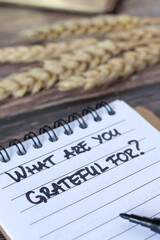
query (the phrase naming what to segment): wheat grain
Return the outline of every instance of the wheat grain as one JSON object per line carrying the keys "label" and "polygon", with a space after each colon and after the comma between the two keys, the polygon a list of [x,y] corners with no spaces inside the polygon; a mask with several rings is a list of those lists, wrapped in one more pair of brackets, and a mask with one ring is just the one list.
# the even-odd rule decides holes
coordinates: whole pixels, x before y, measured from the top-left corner
{"label": "wheat grain", "polygon": [[[127,49],[131,47],[131,43],[126,44],[126,43],[121,42],[113,43],[115,42],[108,40],[104,40],[106,41],[97,42],[97,43],[86,47],[79,50],[77,50],[70,54],[65,54],[61,55],[59,59],[54,61],[53,60],[49,60],[44,62],[44,68],[54,74],[58,75],[59,80],[63,80],[65,77],[70,76],[74,74],[79,74],[89,68],[93,68],[100,64],[104,63],[105,62],[113,55],[115,55],[121,52],[122,50]],[[132,43],[132,47],[134,44],[136,43]]]}
{"label": "wheat grain", "polygon": [[159,38],[160,36],[160,27],[158,26],[147,26],[147,27],[132,29],[128,30],[118,31],[112,32],[107,34],[106,37],[111,40],[118,41],[131,41],[145,40],[155,38]]}
{"label": "wheat grain", "polygon": [[160,19],[144,18],[134,17],[127,15],[101,15],[103,16],[98,16],[94,17],[79,19],[72,19],[61,22],[56,22],[53,24],[47,25],[42,27],[38,27],[34,29],[28,30],[23,33],[26,36],[32,39],[51,40],[51,39],[64,38],[74,36],[93,35],[91,34],[101,35],[116,29],[124,30],[125,29],[130,29],[134,28],[138,26],[142,26],[148,24],[155,24],[160,23]]}
{"label": "wheat grain", "polygon": [[[60,54],[74,51],[76,49],[80,49],[85,47],[86,46],[94,44],[98,42],[99,41],[95,38],[88,38],[84,39],[77,39],[65,42],[53,43],[49,43],[44,46],[40,45],[26,46],[10,47],[0,48],[0,63],[10,62],[13,63],[29,63],[37,61],[43,61],[41,60],[51,59],[56,57],[60,57]],[[160,27],[153,26],[149,26],[147,27],[142,28],[120,31],[119,31],[108,33],[106,37],[111,40],[118,41],[134,41],[151,39],[160,37]]]}
{"label": "wheat grain", "polygon": [[151,44],[145,47],[138,47],[133,51],[128,51],[120,58],[114,58],[110,60],[107,64],[99,66],[93,70],[90,70],[84,73],[83,73],[79,76],[73,76],[65,80],[58,83],[58,89],[62,91],[65,91],[77,88],[82,87],[86,90],[88,90],[94,87],[103,85],[107,86],[114,82],[120,78],[124,79],[136,72],[142,71],[144,69],[148,66],[150,66],[160,62],[160,45],[158,44]]}
{"label": "wheat grain", "polygon": [[[73,75],[78,75],[85,71],[88,68],[94,68],[98,65],[102,64],[102,63],[107,61],[113,55],[118,53],[123,50],[127,50],[133,48],[138,45],[150,44],[150,42],[143,42],[145,41],[134,43],[121,43],[119,42],[115,43],[109,40],[97,43],[96,47],[92,48],[91,46],[86,47],[84,52],[82,51],[78,52],[74,55],[63,55],[59,62],[55,61],[46,62],[43,68],[36,68],[32,69],[27,72],[14,74],[7,78],[1,79],[0,84],[0,100],[8,97],[9,96],[13,96],[17,98],[23,96],[27,93],[33,94],[39,92],[43,88],[50,88],[55,85],[57,81],[61,80],[62,82],[58,85],[60,89],[67,89],[66,87],[68,84],[68,90],[70,85],[71,79],[66,80],[68,81],[62,81],[63,80]],[[83,81],[81,82],[76,80],[74,84],[78,84],[83,85]],[[97,68],[91,71],[92,73],[95,72],[97,73]]]}
{"label": "wheat grain", "polygon": [[26,63],[30,62],[41,61],[45,59],[49,59],[57,57],[59,57],[62,53],[74,51],[75,49],[79,49],[85,46],[87,46],[98,42],[99,41],[94,38],[88,38],[84,39],[77,39],[66,42],[54,43],[49,43],[44,46],[41,45],[25,46],[12,47],[0,48],[0,63],[10,62],[13,63],[19,63],[21,62]]}
{"label": "wheat grain", "polygon": [[111,57],[116,55],[124,51],[134,48],[134,47],[139,45],[143,45],[155,42],[160,42],[160,38],[158,39],[151,39],[146,41],[128,42],[114,42],[110,40],[100,41],[102,42],[97,42],[96,44],[88,46],[79,50],[77,50],[71,54],[64,54],[60,56],[59,60],[53,61],[54,60],[49,60],[44,62],[44,68],[53,74],[58,76],[57,80],[62,80],[72,75],[78,75],[87,70],[88,69],[93,69],[97,66],[102,64],[108,61]]}

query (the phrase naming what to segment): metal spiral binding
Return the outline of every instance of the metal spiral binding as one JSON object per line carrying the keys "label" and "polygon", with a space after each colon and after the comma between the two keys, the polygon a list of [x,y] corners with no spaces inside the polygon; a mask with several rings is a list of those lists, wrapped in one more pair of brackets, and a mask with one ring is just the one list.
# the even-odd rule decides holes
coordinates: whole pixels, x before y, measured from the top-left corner
{"label": "metal spiral binding", "polygon": [[9,142],[9,147],[13,146],[14,144],[17,148],[18,150],[17,154],[18,152],[18,155],[22,155],[26,154],[26,150],[24,146],[20,140],[16,139],[12,140]]}
{"label": "metal spiral binding", "polygon": [[[68,116],[68,120],[60,119],[54,122],[53,127],[46,125],[45,126],[40,128],[39,131],[39,135],[44,134],[42,133],[47,133],[49,137],[48,141],[54,142],[58,140],[58,138],[54,130],[55,129],[61,125],[64,129],[64,134],[69,135],[73,134],[73,131],[69,123],[75,120],[79,123],[79,127],[83,129],[87,128],[88,126],[83,117],[87,114],[89,113],[93,116],[93,120],[97,122],[102,120],[97,111],[99,108],[104,107],[109,115],[113,115],[116,113],[115,112],[108,103],[104,102],[99,102],[101,103],[96,104],[95,108],[91,107],[90,106],[82,110],[82,114],[76,113],[71,114]],[[24,136],[24,141],[31,139],[33,142],[33,147],[37,149],[42,147],[43,145],[40,140],[38,136],[33,132],[30,132]],[[9,147],[14,146],[12,145],[16,146],[18,155],[25,155],[27,152],[23,144],[20,140],[16,139],[9,141]],[[7,162],[11,159],[6,149],[2,146],[0,146],[0,150],[1,161],[3,162]]]}

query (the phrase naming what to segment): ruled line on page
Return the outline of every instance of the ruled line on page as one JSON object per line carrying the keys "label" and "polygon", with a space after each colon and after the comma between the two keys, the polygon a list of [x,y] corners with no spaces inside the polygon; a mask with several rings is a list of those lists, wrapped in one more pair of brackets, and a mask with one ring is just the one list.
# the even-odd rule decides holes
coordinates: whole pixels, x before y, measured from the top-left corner
{"label": "ruled line on page", "polygon": [[154,236],[158,234],[157,233],[155,233],[153,234],[148,237],[143,240],[146,240],[150,239]]}
{"label": "ruled line on page", "polygon": [[55,232],[73,223],[91,214],[94,212],[95,212],[112,203],[132,193],[139,189],[144,187],[145,186],[146,186],[151,183],[159,179],[160,179],[160,176],[138,187],[131,191],[130,191],[127,193],[107,203],[103,205],[102,206],[95,209],[90,212],[83,215],[63,225],[43,235],[39,237],[41,239],[47,237],[49,235],[50,235]]}
{"label": "ruled line on page", "polygon": [[[30,224],[30,225],[34,225],[34,224],[39,222],[59,212],[71,206],[73,206],[73,205],[78,203],[96,194],[114,185],[138,173],[139,172],[140,172],[160,162],[160,160],[158,160],[158,161],[147,166],[146,167],[139,170],[115,182],[102,188],[98,190],[93,193],[86,196],[81,199],[77,200],[79,201],[73,202],[73,203],[66,206],[54,212],[53,212],[46,216],[35,221],[31,223]],[[125,163],[121,163],[119,166],[124,164]]]}
{"label": "ruled line on page", "polygon": [[[43,143],[43,149],[35,151],[28,142],[24,143],[28,152],[26,156],[21,157],[17,164],[15,148],[11,149],[12,157],[16,161],[11,162],[7,165],[3,164],[0,173],[15,167],[9,174],[1,176],[1,187],[14,182],[20,182],[3,190],[1,188],[1,220],[4,224],[5,229],[9,233],[11,238],[18,240],[25,238],[40,240],[59,239],[73,240],[90,239],[102,239],[106,240],[112,237],[113,240],[133,238],[138,235],[141,240],[147,237],[154,239],[158,239],[158,235],[150,237],[154,233],[142,228],[138,227],[125,233],[121,233],[134,225],[125,222],[118,216],[120,212],[128,212],[129,207],[133,209],[137,206],[136,210],[130,212],[143,212],[151,207],[150,215],[149,216],[159,211],[156,207],[160,200],[160,192],[157,186],[160,185],[160,176],[159,172],[160,164],[159,147],[160,137],[159,132],[155,129],[126,104],[120,103],[116,118],[103,118],[102,124],[98,123],[93,124],[88,122],[88,130],[84,131],[80,129],[76,129],[77,122],[72,125],[75,130],[72,136],[62,136],[64,129],[60,129],[56,130],[57,135],[62,141],[53,144],[48,141],[49,136],[46,134],[40,137]],[[71,159],[72,149],[78,149],[82,140],[86,145],[86,149],[96,148],[91,151],[83,154]],[[127,119],[124,123],[99,131],[100,127],[101,129],[122,119]],[[53,164],[60,164],[58,166],[42,173],[38,175],[38,171]],[[30,177],[30,174],[36,176],[25,181],[21,182],[21,178]],[[10,200],[24,193],[24,195],[13,202]],[[47,155],[46,153],[59,148],[63,148],[55,152]],[[7,215],[4,207],[7,203],[8,215]],[[19,229],[15,222],[20,222],[21,226]],[[58,163],[67,159],[66,158],[70,159],[62,164]],[[86,152],[77,150],[75,156],[79,153]],[[84,138],[88,133],[92,136]],[[117,139],[109,143],[107,140]],[[95,177],[107,172],[99,178]],[[76,186],[72,191],[65,192]],[[60,146],[68,144],[66,148]],[[118,237],[114,236],[120,233],[122,234]],[[18,167],[21,163],[26,165]],[[143,202],[145,205],[138,207]],[[77,143],[69,143],[75,140]],[[115,150],[121,147],[123,150]],[[78,138],[85,139],[77,141]],[[37,157],[39,160],[32,160]],[[32,161],[28,164],[24,162]],[[92,131],[98,131],[96,134]],[[102,139],[105,134],[105,140]],[[41,157],[44,154],[48,156]],[[124,145],[128,145],[123,149]],[[159,195],[156,199],[155,195]],[[118,135],[122,136],[120,139]]]}
{"label": "ruled line on page", "polygon": [[[123,133],[120,133],[122,134],[115,137],[108,141],[109,140],[104,141],[103,143],[104,145],[104,143],[111,142],[113,140],[125,135],[135,130],[135,128],[131,129]],[[98,144],[94,146],[92,146],[92,150],[93,149],[101,145],[102,145],[102,144]]]}
{"label": "ruled line on page", "polygon": [[[21,211],[20,213],[22,213],[29,210],[30,209],[34,208],[35,207],[39,205],[33,205]],[[113,167],[109,169],[108,170],[107,172],[117,167],[116,165],[115,167]],[[153,149],[146,151],[149,152],[155,149],[156,148],[151,148]],[[119,166],[124,164],[128,162],[122,162],[124,163],[119,164]],[[90,177],[92,178],[88,179],[88,181],[92,180],[94,177]],[[50,200],[54,197],[49,198],[51,199],[47,199]],[[72,189],[75,187],[77,186],[73,186]],[[106,172],[102,173],[101,174],[101,175],[105,173]],[[71,190],[69,189],[65,191]],[[59,193],[59,195],[61,194],[63,193]],[[58,209],[57,212],[59,211]]]}
{"label": "ruled line on page", "polygon": [[[126,121],[126,119],[124,119],[122,120],[117,122],[104,128],[99,130],[95,132],[93,132],[90,134],[78,139],[77,141],[77,139],[74,141],[60,147],[54,150],[47,153],[36,158],[35,158],[23,163],[22,165],[21,163],[22,166],[33,161],[38,159],[49,154],[59,150],[74,143],[84,139],[90,136],[106,129],[121,123]],[[16,165],[16,167],[9,169],[7,172],[8,172],[15,169],[16,168],[18,167]],[[0,172],[0,175],[2,175],[6,173],[6,172],[2,172],[1,174]]]}
{"label": "ruled line on page", "polygon": [[136,227],[136,225],[133,226],[118,234],[106,240],[111,240],[123,234]]}
{"label": "ruled line on page", "polygon": [[[111,141],[125,135],[126,134],[131,132],[135,130],[136,129],[131,129],[123,133],[122,134],[112,138],[112,139],[108,141],[109,140],[107,140],[102,143],[104,144],[108,142],[112,142]],[[39,173],[44,172],[42,171],[48,170],[47,167],[46,169],[42,169],[42,170],[38,172],[27,176],[28,177],[20,180],[23,181],[30,177],[34,176]],[[64,159],[60,161],[54,165],[50,166],[50,168],[54,167],[66,161],[68,161],[68,159]],[[18,182],[14,182],[12,183],[7,185],[1,188],[4,189],[5,189],[11,186],[12,186]],[[92,149],[93,149],[101,145],[102,145],[102,144],[98,144],[92,147]],[[71,156],[70,159],[71,159],[76,156]]]}
{"label": "ruled line on page", "polygon": [[[36,187],[33,189],[31,190],[35,190],[54,181],[67,175],[68,174],[69,174],[78,170],[85,166],[87,166],[87,165],[92,163],[97,161],[98,160],[99,160],[105,157],[117,152],[118,151],[123,149],[129,146],[129,144],[113,152],[103,156],[104,157],[102,157],[91,162],[86,164],[86,165],[82,166],[79,168],[75,169],[72,171],[68,173],[66,173],[63,175],[55,179],[52,179],[52,180],[41,185]],[[24,194],[21,194],[11,199],[11,201],[17,200],[16,199],[21,197],[25,195],[27,193],[22,193]],[[141,138],[143,139],[137,140],[139,142],[145,140],[145,138]]]}
{"label": "ruled line on page", "polygon": [[[31,206],[21,211],[20,213],[22,213],[32,208],[37,206],[38,205],[35,205]],[[117,167],[118,166],[115,166],[111,168],[106,171],[108,172],[113,169]],[[149,152],[155,149],[156,148],[152,148],[152,149],[146,151],[145,153]],[[58,212],[64,209],[65,209],[65,207],[62,209],[58,210],[55,212],[53,214]],[[119,166],[123,164],[127,162],[123,162],[118,165]],[[90,177],[92,178],[88,179],[88,181],[94,178],[95,177]],[[89,163],[90,165],[92,162],[96,162],[94,161],[93,161]],[[88,164],[83,166],[82,167],[89,165]],[[75,187],[77,186],[73,186],[72,189]],[[61,192],[59,195],[62,194]],[[54,197],[49,198],[51,199]],[[84,199],[87,197],[82,198]],[[131,160],[130,158],[129,162]],[[76,168],[75,172],[77,170]],[[105,186],[104,190],[106,188]],[[108,155],[104,156],[105,157]],[[98,159],[99,160],[102,158]],[[103,174],[102,172],[101,175]],[[79,167],[78,169],[80,169]],[[99,192],[98,190],[97,192]],[[90,196],[89,194],[88,196]],[[77,202],[79,202],[78,200]]]}
{"label": "ruled line on page", "polygon": [[[118,234],[117,234],[114,236],[108,239],[105,240],[110,240],[114,239],[119,236],[132,229],[137,227],[138,226],[140,225],[136,224],[135,225],[129,228],[124,231],[123,231]],[[157,216],[160,212],[157,213],[151,216],[151,218]],[[155,235],[155,234],[154,233],[154,235]]]}
{"label": "ruled line on page", "polygon": [[[37,206],[38,205],[35,205],[31,206],[19,212],[22,213],[29,210],[30,209]],[[98,160],[95,160],[91,162],[86,165],[82,166],[79,168],[78,169],[82,169],[80,168],[85,167],[93,162],[97,161],[105,157],[109,155],[107,155],[103,157],[98,159]],[[153,148],[151,149],[146,151],[145,153],[147,153],[156,149],[157,148]],[[116,167],[118,167],[116,166],[109,168],[106,172],[107,172],[115,168]],[[118,165],[119,166],[121,165],[128,162],[129,161],[134,159],[130,159],[126,162],[121,163]],[[73,186],[72,188],[65,190],[65,192],[69,190],[74,188],[75,187],[77,186]],[[86,181],[88,181],[94,178],[94,177],[98,177],[96,176],[95,176],[91,177],[91,178]],[[71,173],[77,171],[77,169],[76,169],[73,171],[69,173]],[[55,181],[57,179],[62,178],[60,177],[57,178],[52,181]],[[48,200],[52,199],[54,197],[50,197]],[[105,172],[102,172],[101,175],[105,173]],[[66,176],[66,174],[64,175],[61,177]],[[44,184],[42,185],[39,187],[44,186]],[[62,194],[63,193],[59,193],[58,195]],[[26,194],[21,195],[20,197],[24,195]],[[84,181],[82,184],[85,183]],[[38,186],[36,189],[39,188]],[[124,148],[127,146],[123,147]],[[14,199],[15,200],[18,198]],[[35,190],[34,188],[33,190]]]}
{"label": "ruled line on page", "polygon": [[[108,220],[105,222],[91,229],[76,237],[71,240],[76,240],[89,233],[99,228],[104,226],[106,224],[120,217],[119,216],[119,215],[115,217],[109,220]],[[127,211],[125,212],[127,213],[133,210],[134,210],[139,207],[147,203],[156,198],[160,196],[160,194],[155,195],[154,197],[150,198],[143,202],[130,209]]]}

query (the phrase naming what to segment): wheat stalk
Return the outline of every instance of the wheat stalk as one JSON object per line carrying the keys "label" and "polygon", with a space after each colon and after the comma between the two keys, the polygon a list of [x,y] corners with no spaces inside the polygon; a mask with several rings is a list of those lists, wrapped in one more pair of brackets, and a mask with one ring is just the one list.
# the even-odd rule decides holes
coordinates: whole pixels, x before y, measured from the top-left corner
{"label": "wheat stalk", "polygon": [[104,65],[102,65],[92,70],[87,71],[79,76],[73,76],[65,80],[58,83],[58,89],[62,91],[65,91],[77,88],[82,87],[85,89],[83,90],[88,90],[94,87],[103,85],[107,86],[114,82],[120,78],[124,79],[136,72],[142,71],[144,69],[148,66],[150,66],[160,62],[160,45],[158,44],[151,44],[145,47],[138,47],[133,51],[128,51],[120,58],[114,58],[108,61],[108,63]]}
{"label": "wheat stalk", "polygon": [[[98,43],[98,40],[94,38],[87,38],[85,39],[79,39],[71,40],[66,42],[54,43],[49,43],[44,46],[41,45],[25,46],[10,47],[0,48],[0,63],[4,63],[8,62],[15,63],[28,63],[35,62],[35,61],[39,62],[43,60],[51,59],[59,57],[64,53],[69,53],[74,51],[74,50],[83,48],[90,45]],[[130,41],[132,38],[132,41],[138,41],[156,38],[160,38],[160,28],[155,26],[147,26],[149,27],[128,30],[124,31],[119,31],[108,33],[106,37],[114,41]]]}
{"label": "wheat stalk", "polygon": [[160,42],[160,39],[151,39],[146,41],[128,42],[114,42],[110,40],[106,40],[98,42],[95,44],[86,47],[79,50],[77,50],[70,54],[62,54],[58,60],[54,61],[52,60],[44,61],[44,69],[45,69],[54,75],[57,75],[57,81],[61,81],[68,77],[72,75],[78,75],[84,72],[88,69],[93,69],[99,65],[100,65],[107,62],[111,57],[116,55],[124,51],[134,48],[134,47],[139,45],[143,45],[155,42]]}
{"label": "wheat stalk", "polygon": [[23,34],[28,37],[32,39],[46,39],[48,40],[60,38],[64,38],[74,36],[92,35],[93,34],[99,35],[104,34],[113,30],[115,30],[120,29],[118,30],[130,29],[134,28],[138,26],[142,26],[148,24],[155,24],[160,23],[160,19],[144,18],[134,17],[127,15],[101,15],[103,16],[98,16],[94,17],[79,19],[72,19],[64,21],[59,22],[41,27],[37,27],[37,28],[25,31],[24,32]]}
{"label": "wheat stalk", "polygon": [[38,61],[38,62],[43,60],[45,59],[49,59],[53,58],[58,57],[63,53],[74,51],[75,49],[79,49],[85,46],[86,46],[97,43],[99,41],[94,38],[88,38],[84,39],[77,39],[66,42],[54,43],[49,43],[44,46],[41,45],[25,46],[10,47],[0,48],[0,63],[10,62],[13,63],[21,63],[19,62],[25,63]]}
{"label": "wheat stalk", "polygon": [[155,38],[159,38],[160,36],[160,27],[158,26],[147,26],[147,27],[132,29],[128,30],[118,31],[112,32],[107,34],[106,37],[111,40],[118,41],[131,41],[132,38],[132,41],[143,40],[145,40]]}
{"label": "wheat stalk", "polygon": [[[109,40],[107,40],[98,43],[92,46],[89,46],[80,51],[76,51],[74,55],[63,55],[59,61],[46,61],[43,68],[36,68],[32,69],[27,72],[14,74],[8,77],[1,80],[0,83],[0,100],[1,100],[10,96],[13,96],[17,98],[23,96],[27,93],[33,94],[39,92],[43,88],[51,88],[57,81],[61,80],[62,82],[59,85],[60,90],[68,88],[64,86],[69,86],[68,81],[70,84],[71,78],[66,81],[62,81],[72,75],[78,75],[85,71],[86,69],[90,68],[94,68],[99,65],[107,61],[110,57],[119,53],[124,50],[127,50],[139,45],[149,44],[150,42],[143,42],[145,41],[134,43],[117,42],[115,43]],[[151,39],[151,43],[154,41]]]}
{"label": "wheat stalk", "polygon": [[53,74],[58,76],[57,80],[63,80],[65,77],[70,76],[74,74],[79,74],[87,70],[87,69],[91,69],[102,63],[106,62],[110,57],[119,53],[124,50],[131,48],[136,43],[127,43],[127,44],[123,42],[114,42],[110,40],[104,40],[91,45],[86,47],[79,50],[77,50],[70,54],[62,54],[58,60],[50,60],[44,61],[44,68]]}

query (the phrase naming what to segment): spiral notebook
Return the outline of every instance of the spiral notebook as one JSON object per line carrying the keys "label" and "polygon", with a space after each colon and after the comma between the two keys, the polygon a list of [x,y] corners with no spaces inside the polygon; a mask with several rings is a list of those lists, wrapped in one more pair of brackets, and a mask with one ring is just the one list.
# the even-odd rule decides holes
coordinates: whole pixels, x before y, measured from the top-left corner
{"label": "spiral notebook", "polygon": [[17,140],[11,141],[9,149],[1,149],[0,160],[0,222],[1,228],[7,239],[16,240],[72,240],[112,240],[129,240],[159,239],[159,235],[155,234],[149,230],[125,221],[119,217],[119,213],[124,212],[133,213],[150,217],[155,216],[160,216],[159,210],[160,194],[159,188],[160,182],[160,132],[152,126],[140,115],[133,109],[123,101],[116,100],[108,105],[104,103],[98,104],[94,109],[89,107],[83,110],[83,115],[75,113],[69,116],[69,121],[65,123],[62,119],[54,123],[54,130],[48,126],[40,129],[40,135],[38,136],[33,133],[26,134],[24,143]]}

